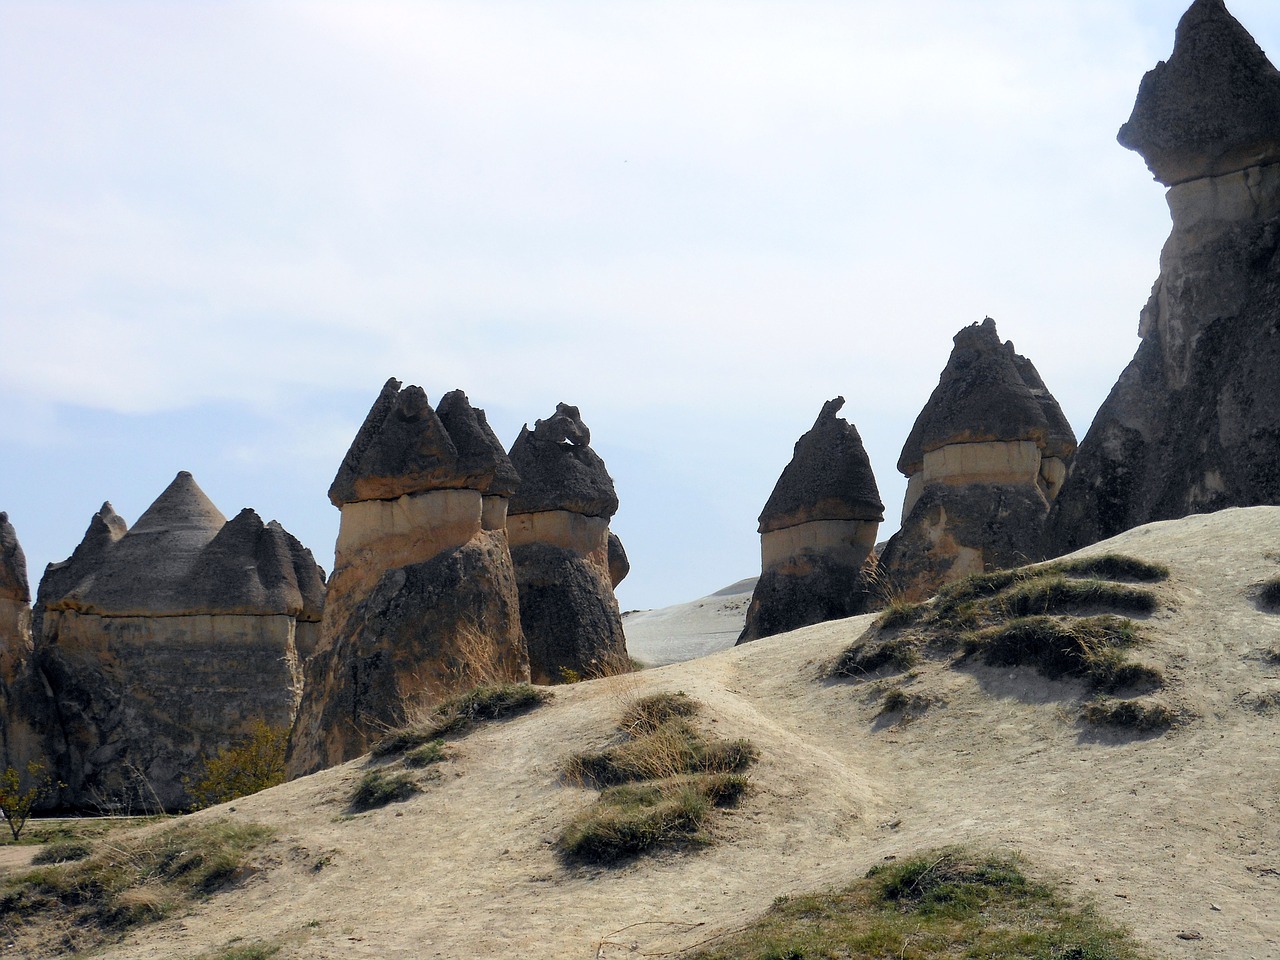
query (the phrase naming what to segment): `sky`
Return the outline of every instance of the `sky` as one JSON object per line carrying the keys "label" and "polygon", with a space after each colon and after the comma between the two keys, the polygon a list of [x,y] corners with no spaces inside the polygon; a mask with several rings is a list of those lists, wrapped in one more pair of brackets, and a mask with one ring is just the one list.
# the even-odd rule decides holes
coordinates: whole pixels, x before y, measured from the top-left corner
{"label": "sky", "polygon": [[[1185,0],[741,0],[218,2],[0,2],[0,497],[27,555],[33,591],[46,563],[68,557],[104,499],[131,523],[184,468],[229,518],[246,505],[284,524],[331,570],[339,517],[325,493],[350,442],[387,377],[423,386],[431,400],[462,387],[505,444],[562,400],[579,406],[622,502],[612,525],[629,551],[633,573],[617,590],[623,610],[658,607],[696,598],[759,571],[758,515],[798,439],[834,395],[863,436],[887,510],[881,538],[896,530],[906,483],[894,467],[903,442],[944,367],[955,331],[986,316],[1034,362],[1080,437],[1138,344],[1137,326],[1170,224],[1163,193],[1139,157],[1114,143],[1144,72],[1168,56]],[[1271,55],[1280,47],[1280,5],[1273,0],[1229,0],[1228,7]]]}

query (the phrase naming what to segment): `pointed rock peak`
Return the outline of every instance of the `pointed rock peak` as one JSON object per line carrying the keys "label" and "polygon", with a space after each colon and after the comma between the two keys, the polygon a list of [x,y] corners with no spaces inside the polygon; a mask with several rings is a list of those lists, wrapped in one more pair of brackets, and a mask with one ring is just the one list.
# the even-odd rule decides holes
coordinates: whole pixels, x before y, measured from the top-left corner
{"label": "pointed rock peak", "polygon": [[329,491],[330,500],[336,506],[358,501],[392,499],[408,494],[437,489],[459,488],[466,485],[457,468],[457,450],[421,387],[412,385],[402,389],[399,381],[392,378],[387,381],[365,420],[342,463]]}
{"label": "pointed rock peak", "polygon": [[91,520],[91,526],[98,525],[105,529],[113,539],[118,539],[126,533],[128,529],[127,523],[114,509],[110,501],[105,501]]}
{"label": "pointed rock peak", "polygon": [[130,534],[151,533],[180,530],[207,531],[211,537],[228,521],[197,484],[189,471],[180,471],[170,484],[143,514],[129,531]]}
{"label": "pointed rock peak", "polygon": [[815,520],[857,520],[882,521],[884,510],[871,465],[856,427],[836,415],[845,403],[843,396],[826,401],[813,427],[795,443],[792,459],[784,469],[760,516],[759,532],[766,533]]}
{"label": "pointed rock peak", "polygon": [[1174,48],[1168,62],[1161,62],[1143,77],[1131,117],[1119,130],[1119,143],[1143,156],[1156,179],[1169,186],[1203,177],[1223,175],[1257,165],[1280,162],[1280,74],[1246,29],[1230,14],[1222,0],[1196,0],[1183,16],[1176,31]]}
{"label": "pointed rock peak", "polygon": [[519,477],[502,445],[488,423],[484,410],[472,407],[465,393],[458,388],[442,396],[436,411],[458,453],[458,472],[466,477],[466,486],[489,495],[509,497],[518,485]]}
{"label": "pointed rock peak", "polygon": [[1042,456],[1069,460],[1073,456],[1077,446],[1077,441],[1073,430],[1055,398],[1048,389],[1031,360],[1017,353],[1012,341],[1006,341],[1005,346],[1020,376],[1039,404],[1047,422],[1048,430]]}
{"label": "pointed rock peak", "polygon": [[519,487],[511,499],[509,515],[555,510],[566,510],[590,516],[612,517],[619,504],[612,481],[602,459],[590,447],[590,431],[583,422],[577,407],[560,403],[552,417],[537,420],[532,431],[525,425],[508,455],[520,479]]}
{"label": "pointed rock peak", "polygon": [[1048,424],[1040,404],[1020,375],[1009,350],[1000,342],[994,321],[988,317],[980,324],[976,323],[962,329],[954,337],[954,346],[937,386],[915,422],[898,461],[898,469],[908,478],[923,468],[924,454],[954,443],[1033,440],[1043,449],[1047,439]]}
{"label": "pointed rock peak", "polygon": [[0,512],[0,598],[7,599],[24,604],[30,602],[30,593],[26,559],[13,527],[6,512]]}

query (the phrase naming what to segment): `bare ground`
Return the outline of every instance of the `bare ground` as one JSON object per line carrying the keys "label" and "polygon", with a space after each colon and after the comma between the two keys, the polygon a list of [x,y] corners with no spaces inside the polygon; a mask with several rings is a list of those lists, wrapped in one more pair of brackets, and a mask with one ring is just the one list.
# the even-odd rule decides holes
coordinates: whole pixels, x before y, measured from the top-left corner
{"label": "bare ground", "polygon": [[[1093,732],[1075,719],[1083,692],[1071,684],[1046,682],[1030,669],[955,668],[929,660],[906,688],[933,701],[917,718],[893,724],[877,714],[884,689],[902,680],[824,681],[822,667],[866,628],[869,616],[826,624],[639,674],[555,688],[555,702],[521,718],[480,729],[464,739],[420,796],[351,818],[344,801],[364,768],[360,760],[205,813],[270,823],[280,832],[249,877],[185,916],[139,930],[101,954],[107,958],[187,958],[237,939],[285,942],[280,958],[606,958],[662,955],[749,922],[777,896],[848,882],[884,858],[955,842],[1020,850],[1035,868],[1059,876],[1165,957],[1280,958],[1280,705],[1280,667],[1263,654],[1280,643],[1280,616],[1259,611],[1248,594],[1256,583],[1280,573],[1280,508],[1252,508],[1151,525],[1082,552],[1114,550],[1169,564],[1173,577],[1157,588],[1164,605],[1148,622],[1152,643],[1138,655],[1165,670],[1168,701],[1195,716],[1186,725],[1161,736],[1138,738]],[[749,737],[761,750],[753,794],[721,819],[715,846],[645,858],[615,869],[565,867],[551,845],[562,825],[594,794],[559,782],[556,763],[569,751],[603,743],[627,698],[655,690],[682,690],[703,701],[720,735]]]}

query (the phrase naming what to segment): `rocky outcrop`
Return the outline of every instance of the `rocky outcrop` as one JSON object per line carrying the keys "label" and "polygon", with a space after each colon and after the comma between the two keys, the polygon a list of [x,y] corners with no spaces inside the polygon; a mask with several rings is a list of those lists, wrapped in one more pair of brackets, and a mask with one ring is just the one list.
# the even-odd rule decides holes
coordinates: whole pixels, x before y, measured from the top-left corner
{"label": "rocky outcrop", "polygon": [[190,802],[183,781],[198,775],[201,761],[248,731],[254,721],[285,728],[293,721],[301,679],[298,645],[321,619],[324,589],[323,574],[308,551],[277,523],[265,524],[249,509],[228,523],[188,473],[182,471],[130,530],[107,503],[91,522],[83,542],[66,562],[49,565],[38,592],[41,625],[26,683],[25,716],[40,716],[39,691],[46,691],[53,710],[39,722],[46,755],[64,788],[60,801],[71,807],[110,810],[152,808],[179,809]]}
{"label": "rocky outcrop", "polygon": [[1219,0],[1197,0],[1179,22],[1172,56],[1143,77],[1131,119],[1120,129],[1119,142],[1143,155],[1156,178],[1166,185],[1173,230],[1160,255],[1160,274],[1140,318],[1138,350],[1095,417],[1050,520],[1044,547],[1048,554],[1065,553],[1143,523],[1229,507],[1280,503],[1280,74]]}
{"label": "rocky outcrop", "polygon": [[761,537],[762,572],[755,587],[738,644],[805,626],[865,612],[871,595],[861,569],[874,545],[884,509],[867,455],[856,427],[836,415],[845,403],[843,396],[826,402],[812,428],[796,442],[792,459],[781,474],[758,520]]}
{"label": "rocky outcrop", "polygon": [[624,573],[625,555],[620,542],[611,551],[609,521],[619,506],[613,483],[601,458],[590,447],[590,434],[576,407],[560,403],[552,417],[523,427],[509,454],[521,481],[509,507],[508,533],[519,589],[521,621],[528,646],[531,675],[536,683],[556,683],[571,675],[586,676],[626,660],[625,640],[613,587]]}
{"label": "rocky outcrop", "polygon": [[0,512],[0,768],[12,766],[22,771],[29,759],[40,759],[41,752],[28,720],[16,710],[16,703],[22,699],[22,679],[29,669],[32,650],[30,596],[25,555],[7,513]]}
{"label": "rocky outcrop", "polygon": [[307,667],[303,699],[289,743],[289,775],[303,775],[361,755],[386,728],[402,723],[415,705],[452,690],[485,681],[529,679],[528,657],[521,629],[516,581],[505,531],[507,504],[519,477],[486,420],[461,391],[448,393],[433,410],[423,389],[388,380],[344,458],[329,493],[342,512],[333,574],[329,583],[320,642]]}
{"label": "rocky outcrop", "polygon": [[947,582],[987,569],[1018,565],[1037,558],[1048,511],[1070,468],[1076,445],[1071,428],[1031,362],[1016,353],[1011,342],[1000,343],[994,322],[989,318],[961,330],[937,387],[914,424],[898,462],[899,470],[909,478],[901,529],[890,541],[880,559],[881,574],[909,600],[926,598]]}

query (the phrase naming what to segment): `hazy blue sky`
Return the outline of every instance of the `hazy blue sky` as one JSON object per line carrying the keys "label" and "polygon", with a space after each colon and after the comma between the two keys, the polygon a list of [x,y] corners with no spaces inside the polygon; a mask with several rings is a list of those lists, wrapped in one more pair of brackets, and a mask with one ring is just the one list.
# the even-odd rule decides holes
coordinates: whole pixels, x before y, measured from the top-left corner
{"label": "hazy blue sky", "polygon": [[[325,491],[365,412],[388,376],[423,385],[432,401],[461,386],[509,446],[523,422],[550,414],[559,399],[579,405],[617,485],[622,506],[613,524],[632,556],[633,574],[618,592],[624,609],[688,600],[759,570],[756,518],[797,438],[835,394],[864,437],[895,530],[904,488],[895,459],[962,326],[990,315],[1040,370],[1080,436],[1137,345],[1136,329],[1169,224],[1161,186],[1114,139],[1146,70],[1168,55],[1185,0],[991,0],[716,2],[46,2],[0,2],[0,497],[28,554],[33,590],[45,563],[68,556],[103,499],[132,523],[180,469],[188,469],[228,517],[246,505],[282,522],[330,569],[338,516]],[[1228,6],[1273,56],[1280,47],[1280,3],[1236,0]]]}

